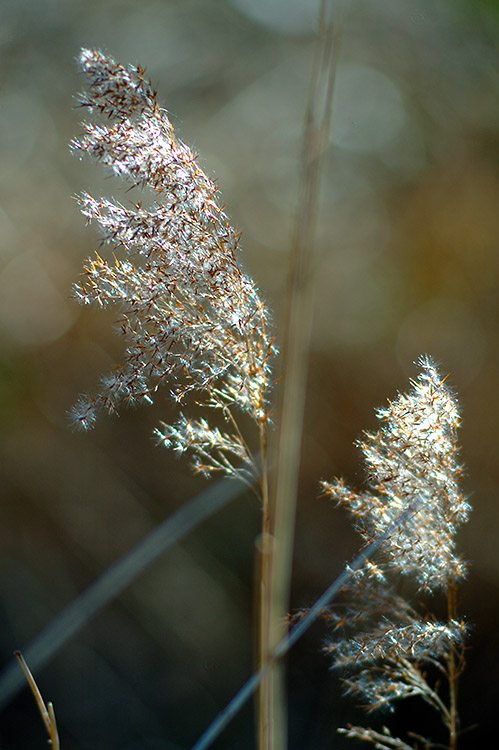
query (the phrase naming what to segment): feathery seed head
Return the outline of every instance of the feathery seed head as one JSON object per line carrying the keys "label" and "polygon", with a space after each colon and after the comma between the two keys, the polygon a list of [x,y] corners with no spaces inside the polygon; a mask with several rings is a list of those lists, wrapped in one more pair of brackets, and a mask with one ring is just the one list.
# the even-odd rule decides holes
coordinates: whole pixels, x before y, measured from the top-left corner
{"label": "feathery seed head", "polygon": [[[380,563],[368,563],[354,574],[343,590],[344,601],[327,615],[334,629],[334,636],[324,649],[332,655],[334,667],[349,671],[344,682],[347,691],[362,696],[368,710],[393,707],[394,701],[417,695],[442,714],[444,722],[449,725],[449,711],[425,676],[422,665],[431,664],[453,680],[454,667],[448,667],[463,644],[467,629],[465,624],[453,617],[451,604],[457,581],[465,572],[463,564],[455,552],[455,535],[458,528],[467,518],[470,510],[457,485],[461,474],[456,438],[459,417],[456,402],[431,360],[426,357],[419,359],[421,371],[411,390],[376,412],[382,426],[377,433],[367,433],[359,444],[369,469],[373,491],[359,492],[347,488],[341,479],[323,485],[324,492],[348,508],[360,533],[367,540],[380,535],[409,507],[413,510],[380,545]],[[390,570],[412,576],[422,590],[445,589],[448,597],[449,619],[445,622],[422,616],[391,587],[387,575]],[[380,747],[409,748],[404,742],[387,734],[386,744],[380,741],[381,735],[373,730],[354,727],[344,731],[351,736],[367,740]]]}
{"label": "feathery seed head", "polygon": [[[131,65],[124,67],[99,51],[82,50],[79,61],[88,85],[78,102],[92,114],[101,116],[103,123],[85,122],[83,136],[72,143],[73,151],[94,157],[132,185],[150,188],[156,198],[148,209],[139,202],[128,205],[83,193],[78,199],[85,218],[98,224],[104,239],[126,258],[109,261],[97,254],[84,266],[83,281],[75,286],[75,296],[82,304],[117,305],[121,312],[120,331],[127,343],[123,364],[102,381],[100,393],[92,397],[81,397],[71,414],[74,422],[85,429],[91,427],[100,411],[116,412],[122,403],[150,399],[162,382],[175,382],[174,397],[180,401],[191,390],[201,402],[236,406],[261,424],[266,418],[266,404],[273,344],[267,333],[268,314],[252,280],[243,272],[237,257],[239,239],[220,206],[216,186],[200,168],[193,152],[177,139],[165,110],[159,107],[154,89],[144,76],[144,69]],[[186,445],[193,438],[185,433]]]}
{"label": "feathery seed head", "polygon": [[443,588],[465,574],[464,564],[455,554],[455,535],[458,528],[468,518],[470,507],[460,491],[458,482],[462,472],[458,459],[456,432],[459,422],[457,405],[444,381],[429,358],[419,359],[421,373],[409,393],[400,395],[386,407],[376,410],[382,425],[377,433],[366,433],[364,440],[359,443],[369,470],[373,491],[360,493],[347,488],[341,480],[323,484],[325,492],[347,507],[355,518],[357,528],[365,538],[371,538],[383,532],[405,508],[415,504],[414,512],[390,536],[381,548],[389,565],[404,574],[413,575],[422,589]]}

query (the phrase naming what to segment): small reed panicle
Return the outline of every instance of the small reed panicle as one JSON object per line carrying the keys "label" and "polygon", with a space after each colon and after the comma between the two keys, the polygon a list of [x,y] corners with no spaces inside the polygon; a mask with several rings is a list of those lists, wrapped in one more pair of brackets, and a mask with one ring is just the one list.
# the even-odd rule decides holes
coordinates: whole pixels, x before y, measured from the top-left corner
{"label": "small reed panicle", "polygon": [[[353,517],[355,527],[366,541],[380,535],[403,510],[413,504],[414,512],[381,544],[379,564],[371,562],[355,574],[344,591],[344,605],[333,610],[328,616],[336,632],[325,650],[333,656],[334,666],[348,673],[344,683],[347,691],[360,697],[369,711],[381,708],[392,709],[395,701],[417,695],[439,712],[449,732],[449,749],[455,750],[458,731],[456,699],[457,678],[463,666],[463,647],[467,628],[456,612],[456,587],[467,571],[455,549],[455,532],[468,518],[470,507],[459,490],[459,480],[462,473],[456,439],[459,416],[456,402],[431,360],[425,356],[419,360],[421,371],[411,390],[376,412],[382,428],[376,433],[367,433],[360,444],[371,477],[372,491],[360,492],[348,489],[342,480],[322,483],[325,493],[347,508]],[[447,598],[448,617],[444,622],[422,615],[394,590],[388,578],[394,573],[409,576],[422,592],[444,592]],[[342,731],[349,736],[372,742],[377,748],[403,750],[415,748],[384,729],[382,733],[360,727],[350,727]],[[448,690],[443,698],[427,678],[426,671],[429,666],[447,680]],[[431,745],[429,740],[420,738],[422,748]]]}
{"label": "small reed panicle", "polygon": [[74,424],[84,429],[92,427],[99,412],[117,412],[122,404],[151,401],[160,384],[169,383],[174,400],[181,405],[190,393],[199,405],[221,410],[230,428],[227,432],[211,427],[205,419],[190,419],[182,414],[176,425],[163,425],[156,433],[159,441],[179,452],[190,450],[195,458],[195,468],[203,473],[254,474],[254,461],[239,431],[233,411],[234,407],[250,415],[262,436],[267,420],[267,400],[273,344],[268,332],[268,314],[252,280],[243,271],[239,262],[238,237],[219,204],[216,184],[201,171],[195,154],[177,138],[165,110],[158,105],[156,94],[140,67],[121,65],[96,50],[82,50],[78,61],[88,84],[78,103],[103,122],[83,123],[84,134],[71,144],[76,154],[92,156],[134,187],[151,188],[153,199],[147,208],[141,201],[128,205],[83,193],[79,198],[82,214],[99,225],[105,243],[112,244],[123,257],[109,261],[97,254],[86,262],[83,281],[74,287],[79,302],[104,307],[115,304],[120,311],[119,333],[126,339],[125,363],[103,378],[97,395],[81,396],[71,414]]}

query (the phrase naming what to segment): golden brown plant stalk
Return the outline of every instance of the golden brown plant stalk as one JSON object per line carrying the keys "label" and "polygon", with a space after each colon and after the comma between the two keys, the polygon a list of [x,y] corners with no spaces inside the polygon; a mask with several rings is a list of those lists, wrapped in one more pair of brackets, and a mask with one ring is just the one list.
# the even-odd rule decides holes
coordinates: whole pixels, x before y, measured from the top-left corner
{"label": "golden brown plant stalk", "polygon": [[49,738],[48,741],[52,750],[59,750],[60,748],[58,732],[53,705],[51,702],[45,703],[35,680],[21,652],[16,650],[15,655],[24,674],[35,699],[47,732]]}
{"label": "golden brown plant stalk", "polygon": [[[261,609],[269,612],[267,627],[268,639],[266,653],[270,654],[285,635],[287,614],[289,610],[290,585],[294,540],[297,494],[311,330],[314,308],[314,295],[315,233],[321,170],[324,155],[327,150],[333,93],[343,14],[328,0],[321,0],[316,46],[303,134],[298,206],[291,252],[290,273],[287,297],[289,301],[284,336],[282,370],[284,374],[283,392],[279,413],[279,430],[276,451],[276,474],[271,494],[272,521],[267,554],[263,559],[270,571],[263,577],[270,582],[266,593],[270,602]],[[287,743],[286,699],[284,685],[284,665],[282,661],[272,667],[262,684],[260,713],[266,717],[261,728],[259,743],[260,750],[285,750]]]}

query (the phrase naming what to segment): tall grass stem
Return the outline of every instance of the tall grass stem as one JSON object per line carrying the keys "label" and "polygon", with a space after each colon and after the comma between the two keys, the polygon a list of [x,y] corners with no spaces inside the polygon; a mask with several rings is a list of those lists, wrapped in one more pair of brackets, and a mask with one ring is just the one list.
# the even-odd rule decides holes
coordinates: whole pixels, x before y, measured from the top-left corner
{"label": "tall grass stem", "polygon": [[[271,653],[283,637],[289,604],[298,479],[310,342],[313,315],[314,287],[313,281],[315,220],[317,214],[321,167],[328,140],[334,84],[343,14],[332,10],[333,2],[322,0],[319,21],[319,29],[304,125],[298,205],[292,248],[288,298],[290,302],[286,317],[282,364],[284,380],[277,445],[276,474],[271,501],[273,542],[269,562],[269,583],[262,586],[262,591],[270,600],[262,602],[263,620],[267,619],[269,644],[264,651]],[[272,667],[262,683],[260,704],[262,711],[259,722],[259,750],[283,750],[287,747],[286,708],[283,664]]]}

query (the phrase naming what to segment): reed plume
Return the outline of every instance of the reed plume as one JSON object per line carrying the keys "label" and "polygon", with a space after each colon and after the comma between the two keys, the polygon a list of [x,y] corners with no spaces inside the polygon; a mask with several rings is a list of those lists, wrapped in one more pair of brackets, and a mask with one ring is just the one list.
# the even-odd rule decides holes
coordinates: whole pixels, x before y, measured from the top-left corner
{"label": "reed plume", "polygon": [[83,123],[84,134],[71,143],[75,153],[95,158],[132,187],[149,188],[153,199],[147,207],[141,201],[128,205],[84,193],[78,198],[84,216],[98,223],[104,242],[112,245],[122,257],[107,260],[97,253],[85,263],[83,280],[74,287],[78,301],[103,307],[114,305],[121,311],[118,331],[127,341],[123,364],[104,377],[97,395],[82,395],[70,414],[75,425],[85,429],[92,427],[100,412],[117,412],[122,404],[151,401],[159,386],[168,383],[174,400],[181,406],[190,394],[202,406],[222,411],[229,428],[226,432],[211,427],[205,419],[191,419],[181,413],[178,423],[157,428],[157,440],[179,452],[192,451],[197,471],[254,474],[254,461],[237,426],[233,409],[248,413],[262,433],[267,421],[267,400],[273,344],[268,332],[268,313],[252,280],[244,272],[239,261],[239,238],[219,204],[217,186],[200,168],[195,154],[176,137],[171,124],[142,68],[130,65],[123,66],[96,50],[82,50],[78,61],[88,84],[78,104],[103,122]]}
{"label": "reed plume", "polygon": [[[333,609],[328,616],[335,631],[325,650],[333,657],[334,667],[347,673],[344,683],[348,692],[360,697],[369,711],[381,708],[392,710],[395,702],[408,697],[418,696],[438,711],[448,731],[450,750],[457,747],[458,721],[456,700],[458,676],[463,666],[463,650],[467,627],[456,611],[456,589],[466,573],[465,565],[454,549],[457,529],[468,519],[470,507],[458,487],[462,469],[459,462],[456,433],[459,417],[456,401],[432,361],[426,356],[419,361],[421,371],[411,390],[376,411],[382,426],[377,433],[367,433],[359,444],[370,474],[372,489],[362,492],[349,489],[341,480],[323,484],[324,492],[349,510],[357,530],[366,541],[379,536],[406,507],[414,506],[405,522],[396,528],[381,545],[379,563],[371,561],[353,576],[344,591],[344,604]],[[397,592],[391,579],[394,573],[411,578],[419,592],[444,593],[447,599],[447,619],[442,622],[431,616],[424,616]],[[382,750],[409,750],[414,748],[385,728],[382,733],[359,726],[343,730],[348,736],[369,741]],[[444,676],[447,683],[447,695],[442,698],[436,687]],[[429,666],[439,675],[432,685],[427,672]],[[421,747],[430,747],[431,740],[420,738]]]}

